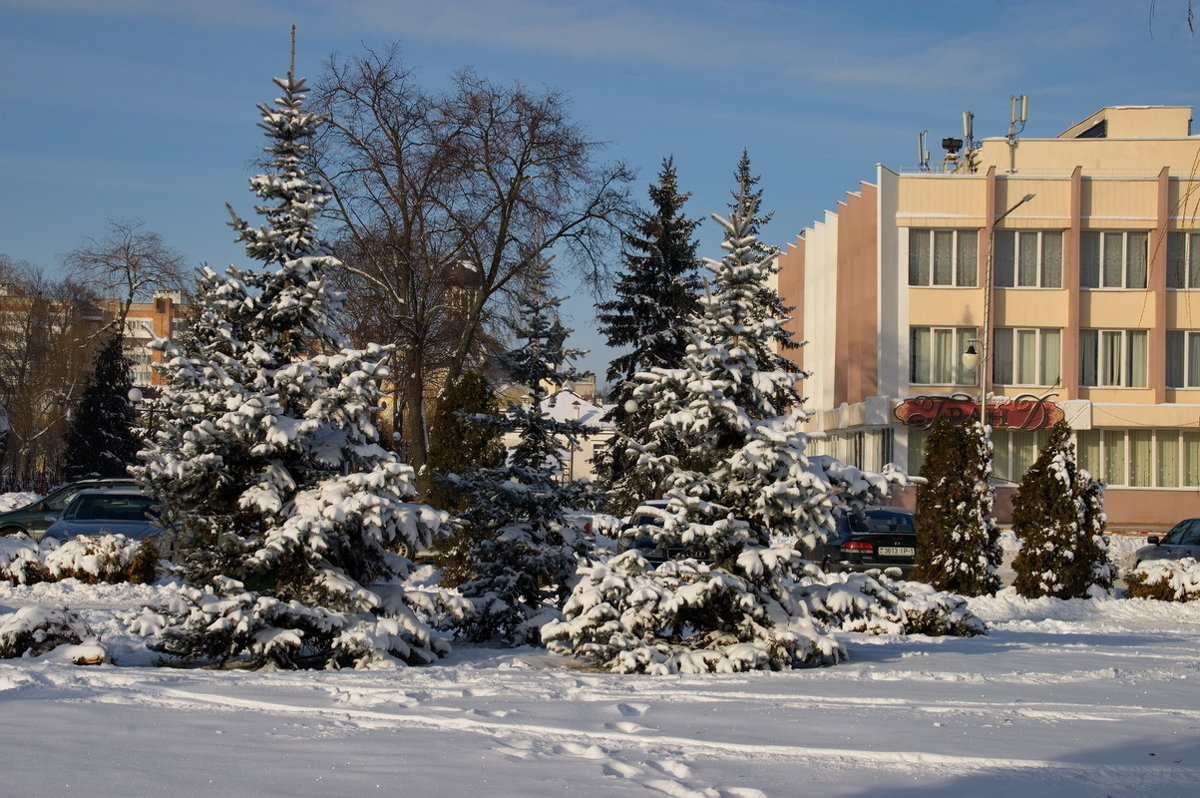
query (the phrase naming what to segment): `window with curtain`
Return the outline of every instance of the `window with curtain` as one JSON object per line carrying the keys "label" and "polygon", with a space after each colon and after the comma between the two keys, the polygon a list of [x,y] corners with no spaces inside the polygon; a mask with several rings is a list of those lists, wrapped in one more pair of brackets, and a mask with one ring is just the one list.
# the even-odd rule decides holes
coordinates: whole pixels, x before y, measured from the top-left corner
{"label": "window with curtain", "polygon": [[1168,330],[1166,338],[1166,383],[1168,387],[1179,388],[1200,387],[1200,331]]}
{"label": "window with curtain", "polygon": [[1177,430],[1158,430],[1156,444],[1157,485],[1161,487],[1178,487],[1180,483],[1180,436]]}
{"label": "window with curtain", "polygon": [[994,284],[998,287],[1025,287],[1056,288],[1061,287],[1062,263],[1062,231],[1025,231],[997,230],[994,234],[993,266]]}
{"label": "window with curtain", "polygon": [[978,380],[975,369],[966,369],[962,364],[961,359],[971,340],[976,337],[976,330],[972,327],[959,328],[916,326],[910,328],[910,384],[952,385],[974,385]]}
{"label": "window with curtain", "polygon": [[993,330],[994,348],[993,381],[998,384],[1007,385],[1052,386],[1059,383],[1061,376],[1061,330],[1050,328],[1001,328]]}
{"label": "window with curtain", "polygon": [[953,229],[910,229],[909,234],[909,285],[918,286],[975,287],[978,283],[978,231]]}
{"label": "window with curtain", "polygon": [[1147,285],[1149,245],[1149,233],[1144,231],[1082,231],[1080,245],[1080,283],[1082,288],[1108,288],[1145,289]]}
{"label": "window with curtain", "polygon": [[1167,287],[1173,289],[1200,289],[1200,233],[1172,232],[1168,234],[1167,247]]}
{"label": "window with curtain", "polygon": [[1147,348],[1148,334],[1146,330],[1108,330],[1084,329],[1080,332],[1080,385],[1091,387],[1145,387],[1147,383]]}

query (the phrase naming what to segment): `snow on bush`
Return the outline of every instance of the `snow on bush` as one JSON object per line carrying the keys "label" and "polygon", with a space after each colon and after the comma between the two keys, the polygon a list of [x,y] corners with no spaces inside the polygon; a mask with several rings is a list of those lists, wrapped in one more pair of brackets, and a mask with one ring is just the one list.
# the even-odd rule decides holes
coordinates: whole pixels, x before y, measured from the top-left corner
{"label": "snow on bush", "polygon": [[374,595],[374,611],[338,611],[248,591],[240,581],[218,576],[207,588],[184,587],[157,606],[148,607],[122,618],[132,633],[151,638],[149,648],[174,660],[223,666],[235,664],[256,668],[272,665],[285,668],[330,667],[378,668],[430,663],[450,652],[449,640],[432,632],[423,618],[409,606],[407,591],[400,590]]}
{"label": "snow on bush", "polygon": [[90,584],[101,582],[126,582],[140,584],[154,583],[157,573],[158,551],[157,538],[132,539],[114,533],[96,536],[79,536],[45,552],[43,556],[43,565],[48,579],[56,581],[71,578]]}
{"label": "snow on bush", "polygon": [[[628,551],[603,563],[580,569],[581,580],[564,607],[565,620],[549,622],[543,629],[543,640],[552,652],[572,655],[605,670],[621,673],[671,674],[675,673],[734,672],[834,663],[844,657],[844,651],[834,638],[806,612],[804,606],[786,595],[772,596],[741,577],[691,559],[669,561],[653,569],[638,551]],[[750,571],[765,567],[783,573],[802,563],[788,545],[759,551],[744,551],[738,563]]]}
{"label": "snow on bush", "polygon": [[47,577],[42,563],[41,552],[37,543],[25,534],[0,537],[0,579],[13,584],[27,585],[42,581]]}
{"label": "snow on bush", "polygon": [[40,494],[29,492],[12,492],[8,493],[0,494],[0,512],[4,512],[25,507],[42,498]]}
{"label": "snow on bush", "polygon": [[0,579],[13,584],[27,585],[45,581],[60,581],[71,577],[92,585],[99,582],[149,584],[156,580],[158,567],[158,550],[156,538],[133,540],[121,535],[110,534],[94,537],[79,537],[61,544],[45,539],[40,545],[24,534],[0,538]]}
{"label": "snow on bush", "polygon": [[94,640],[92,631],[77,613],[66,608],[51,608],[39,606],[26,606],[0,617],[0,658],[37,657],[63,646],[74,646],[70,660],[79,664],[96,664],[105,658],[104,649]]}
{"label": "snow on bush", "polygon": [[1184,558],[1180,560],[1155,560],[1143,562],[1125,577],[1127,588],[1126,595],[1130,598],[1140,598],[1182,602],[1200,599],[1200,565],[1195,558]]}
{"label": "snow on bush", "polygon": [[871,634],[912,634],[966,636],[986,634],[986,625],[969,611],[966,599],[919,582],[897,581],[878,571],[863,573],[823,573],[811,567],[797,592],[808,608],[812,616],[832,629],[848,632],[863,632]]}

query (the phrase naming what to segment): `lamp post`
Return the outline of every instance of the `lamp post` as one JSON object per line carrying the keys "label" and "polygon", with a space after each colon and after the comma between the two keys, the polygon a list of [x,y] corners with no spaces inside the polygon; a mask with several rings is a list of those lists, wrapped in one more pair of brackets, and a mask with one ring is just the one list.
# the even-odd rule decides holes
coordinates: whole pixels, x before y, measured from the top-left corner
{"label": "lamp post", "polygon": [[[997,224],[1021,206],[1034,198],[1034,193],[1028,193],[1007,209],[992,219],[988,229],[988,239],[983,286],[984,294],[984,302],[981,333],[979,338],[968,340],[969,347],[962,355],[962,363],[967,370],[979,366],[979,402],[981,422],[987,427],[988,423],[987,403],[988,395],[988,374],[991,363],[991,316],[994,282],[995,231]],[[979,344],[979,350],[975,350],[975,343]]]}

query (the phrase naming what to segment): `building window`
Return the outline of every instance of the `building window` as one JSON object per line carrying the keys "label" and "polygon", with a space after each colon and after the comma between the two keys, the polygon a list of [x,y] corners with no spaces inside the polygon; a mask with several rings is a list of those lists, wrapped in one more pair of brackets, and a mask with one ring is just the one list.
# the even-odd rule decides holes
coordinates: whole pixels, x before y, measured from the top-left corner
{"label": "building window", "polygon": [[1035,462],[1048,436],[1047,430],[1027,430],[993,429],[991,435],[993,454],[992,478],[999,483],[1018,484],[1022,481],[1025,473]]}
{"label": "building window", "polygon": [[1200,429],[1146,429],[1112,430],[1080,430],[1077,434],[1077,448],[1080,466],[1097,479],[1114,486],[1160,488],[1194,488],[1200,485]]}
{"label": "building window", "polygon": [[961,362],[962,354],[967,349],[969,340],[976,338],[976,329],[972,327],[951,328],[920,326],[910,327],[910,384],[948,385],[973,385],[978,382],[975,369],[966,369]]}
{"label": "building window", "polygon": [[1147,387],[1147,330],[1108,330],[1082,329],[1080,333],[1080,384],[1089,387]]}
{"label": "building window", "polygon": [[1200,288],[1200,233],[1171,232],[1168,237],[1167,262],[1167,287],[1174,289],[1193,289]]}
{"label": "building window", "polygon": [[993,261],[994,283],[997,287],[1027,287],[1058,288],[1062,287],[1062,259],[1063,235],[1061,231],[1005,231],[995,231]]}
{"label": "building window", "polygon": [[1200,387],[1200,331],[1168,330],[1166,341],[1166,387],[1177,388],[1185,388]]}
{"label": "building window", "polygon": [[1148,233],[1136,231],[1120,232],[1084,231],[1081,236],[1080,267],[1082,288],[1112,288],[1145,289],[1147,285],[1148,255]]}
{"label": "building window", "polygon": [[994,364],[993,379],[995,383],[1006,385],[1055,386],[1061,381],[1061,330],[1055,329],[995,328],[994,333]]}
{"label": "building window", "polygon": [[949,286],[972,287],[977,286],[978,258],[978,230],[944,230],[914,229],[909,231],[909,286]]}

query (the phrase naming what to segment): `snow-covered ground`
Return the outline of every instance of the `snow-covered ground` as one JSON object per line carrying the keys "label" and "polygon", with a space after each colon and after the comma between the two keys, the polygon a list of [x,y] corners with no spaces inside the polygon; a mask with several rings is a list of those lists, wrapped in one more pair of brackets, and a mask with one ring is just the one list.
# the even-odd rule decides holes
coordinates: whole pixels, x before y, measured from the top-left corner
{"label": "snow-covered ground", "polygon": [[153,657],[115,618],[174,587],[86,585],[70,581],[26,587],[0,586],[0,612],[25,605],[68,605],[82,613],[118,661],[113,665],[75,667],[53,658],[0,661],[0,793],[7,796],[458,796],[792,796],[1156,796],[1200,795],[1200,606],[1129,600],[1024,600],[1008,591],[970,604],[992,629],[987,636],[967,639],[844,636],[851,660],[834,667],[779,673],[662,677],[620,676],[589,672],[541,650],[460,647],[438,665],[387,672],[230,672],[154,668]]}

